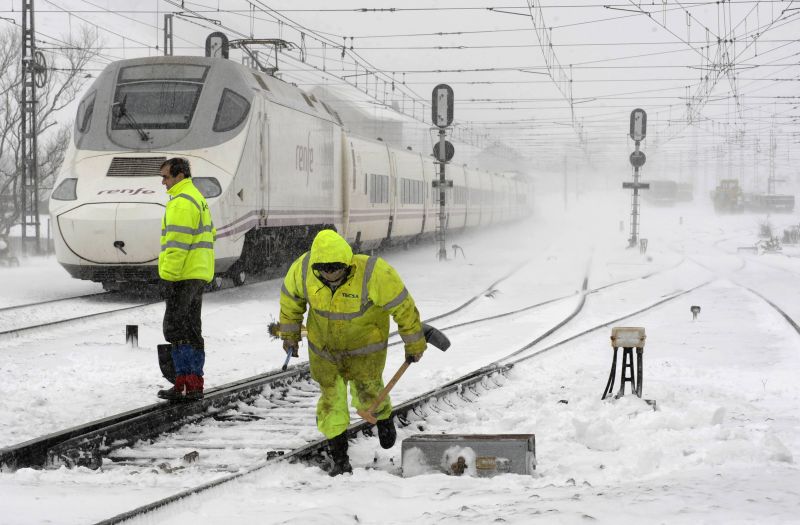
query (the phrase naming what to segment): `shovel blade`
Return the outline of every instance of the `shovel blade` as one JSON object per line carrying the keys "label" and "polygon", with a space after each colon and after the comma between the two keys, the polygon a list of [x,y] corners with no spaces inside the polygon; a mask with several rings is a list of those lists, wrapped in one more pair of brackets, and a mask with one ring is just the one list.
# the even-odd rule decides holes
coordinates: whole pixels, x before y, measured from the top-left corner
{"label": "shovel blade", "polygon": [[172,344],[159,344],[157,347],[159,366],[164,378],[168,380],[170,383],[174,384],[176,379],[176,374],[173,360],[171,352],[172,348]]}

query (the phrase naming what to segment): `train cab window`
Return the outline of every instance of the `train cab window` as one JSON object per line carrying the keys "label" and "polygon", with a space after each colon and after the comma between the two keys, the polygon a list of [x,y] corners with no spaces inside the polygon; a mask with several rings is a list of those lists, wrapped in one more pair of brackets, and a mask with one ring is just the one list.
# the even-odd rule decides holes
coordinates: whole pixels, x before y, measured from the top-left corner
{"label": "train cab window", "polygon": [[205,198],[212,198],[221,195],[222,191],[221,185],[217,179],[212,177],[192,177],[193,183]]}
{"label": "train cab window", "polygon": [[151,64],[121,68],[118,78],[114,99],[115,110],[112,125],[113,130],[132,129],[189,129],[209,67],[184,64]]}
{"label": "train cab window", "polygon": [[216,132],[222,132],[231,130],[239,126],[245,120],[250,108],[250,104],[245,98],[231,90],[226,88],[223,92],[212,129]]}
{"label": "train cab window", "polygon": [[77,128],[80,133],[85,133],[89,131],[91,123],[91,119],[93,114],[93,109],[96,95],[96,91],[94,91],[84,99],[79,106],[76,119],[76,124]]}

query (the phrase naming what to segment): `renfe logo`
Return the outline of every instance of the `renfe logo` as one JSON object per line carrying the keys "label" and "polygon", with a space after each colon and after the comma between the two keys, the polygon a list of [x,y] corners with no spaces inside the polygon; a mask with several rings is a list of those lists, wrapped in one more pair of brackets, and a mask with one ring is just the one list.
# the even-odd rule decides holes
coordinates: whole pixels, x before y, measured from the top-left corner
{"label": "renfe logo", "polygon": [[146,194],[154,194],[155,191],[142,188],[134,189],[116,189],[104,190],[98,191],[97,195],[106,194],[125,194],[129,195]]}
{"label": "renfe logo", "polygon": [[300,145],[296,146],[296,170],[300,172],[305,172],[307,186],[309,182],[310,173],[313,173],[314,151],[310,144],[310,132],[307,139],[307,146]]}

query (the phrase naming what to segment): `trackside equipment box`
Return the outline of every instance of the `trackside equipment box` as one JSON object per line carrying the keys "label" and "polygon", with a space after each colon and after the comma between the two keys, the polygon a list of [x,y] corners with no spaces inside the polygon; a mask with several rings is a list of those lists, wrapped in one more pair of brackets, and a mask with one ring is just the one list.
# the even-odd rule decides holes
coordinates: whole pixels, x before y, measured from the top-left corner
{"label": "trackside equipment box", "polygon": [[402,443],[402,466],[403,478],[423,474],[443,472],[450,475],[466,475],[480,477],[488,477],[508,473],[530,475],[534,473],[536,466],[534,434],[502,434],[496,435],[418,434],[405,439]]}

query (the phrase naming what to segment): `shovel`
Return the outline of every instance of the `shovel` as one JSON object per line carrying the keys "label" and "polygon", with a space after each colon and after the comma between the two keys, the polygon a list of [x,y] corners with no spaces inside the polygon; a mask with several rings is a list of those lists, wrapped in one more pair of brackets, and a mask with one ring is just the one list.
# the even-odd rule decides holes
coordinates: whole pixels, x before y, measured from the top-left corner
{"label": "shovel", "polygon": [[[391,379],[388,384],[384,387],[370,407],[366,410],[361,409],[357,410],[357,414],[365,420],[372,424],[376,424],[377,422],[374,412],[383,401],[408,368],[414,362],[411,357],[408,357]],[[439,330],[429,325],[422,323],[423,332],[427,342],[434,346],[442,351],[446,351],[450,345],[449,339]]]}

